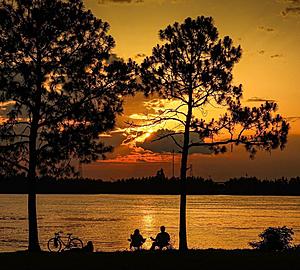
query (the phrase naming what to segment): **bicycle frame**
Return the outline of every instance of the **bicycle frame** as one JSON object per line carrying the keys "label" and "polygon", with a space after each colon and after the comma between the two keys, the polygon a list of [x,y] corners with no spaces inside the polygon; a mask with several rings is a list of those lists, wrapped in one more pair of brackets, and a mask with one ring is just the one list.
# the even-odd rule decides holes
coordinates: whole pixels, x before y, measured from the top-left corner
{"label": "bicycle frame", "polygon": [[60,234],[61,233],[55,233],[55,237],[57,240],[58,241],[65,247],[63,248],[68,248],[70,246],[71,236],[73,234],[67,234],[67,237],[63,237],[66,238],[67,240],[66,244],[63,240],[63,238]]}

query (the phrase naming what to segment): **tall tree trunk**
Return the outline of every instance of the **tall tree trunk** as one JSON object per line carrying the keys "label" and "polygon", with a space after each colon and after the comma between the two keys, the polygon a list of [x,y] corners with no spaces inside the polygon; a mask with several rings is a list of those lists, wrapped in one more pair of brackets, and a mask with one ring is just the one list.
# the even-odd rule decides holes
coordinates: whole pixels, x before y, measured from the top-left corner
{"label": "tall tree trunk", "polygon": [[[38,138],[38,128],[40,113],[41,99],[42,83],[41,60],[41,54],[39,49],[37,49],[37,76],[36,93],[35,100],[34,109],[32,113],[32,119],[30,131],[29,142],[29,164],[28,181],[29,185],[28,196],[28,218],[29,240],[29,245],[28,250],[31,252],[40,251],[38,232],[37,218],[36,199],[36,177],[37,155],[37,146],[36,146]],[[36,47],[39,48],[39,46]]]}
{"label": "tall tree trunk", "polygon": [[36,202],[36,150],[37,128],[37,122],[33,119],[31,130],[29,146],[29,161],[28,184],[28,219],[29,239],[29,243],[28,250],[31,252],[40,251],[39,241],[38,234],[37,217]]}
{"label": "tall tree trunk", "polygon": [[181,169],[180,176],[181,180],[180,191],[180,217],[179,240],[179,250],[182,251],[187,251],[188,249],[187,241],[186,218],[186,203],[187,183],[186,177],[187,171],[187,167],[189,148],[190,126],[192,115],[192,108],[191,101],[192,103],[192,99],[190,96],[190,101],[188,105],[188,113],[187,113],[185,129],[184,136],[184,140],[181,159]]}
{"label": "tall tree trunk", "polygon": [[35,184],[33,179],[28,179],[31,183],[29,184],[30,188],[28,195],[28,217],[29,237],[29,243],[28,250],[31,252],[41,251],[39,244],[38,233],[37,220],[36,201],[36,194],[33,187]]}
{"label": "tall tree trunk", "polygon": [[188,249],[187,242],[186,220],[186,173],[187,167],[188,151],[184,151],[182,152],[181,163],[181,171],[180,175],[181,179],[180,190],[180,218],[179,239],[179,250],[181,251],[185,251]]}

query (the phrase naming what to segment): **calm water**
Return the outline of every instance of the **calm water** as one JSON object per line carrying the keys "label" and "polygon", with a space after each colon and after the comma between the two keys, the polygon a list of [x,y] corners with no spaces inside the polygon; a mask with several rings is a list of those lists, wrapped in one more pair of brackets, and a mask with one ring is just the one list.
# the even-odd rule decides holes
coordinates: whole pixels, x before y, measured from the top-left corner
{"label": "calm water", "polygon": [[[128,236],[136,228],[140,228],[144,237],[155,236],[161,225],[165,225],[171,236],[174,246],[178,247],[179,196],[119,195],[38,195],[38,206],[40,241],[43,249],[46,249],[47,240],[57,231],[71,232],[85,242],[89,240],[93,241],[96,249],[105,251],[124,250],[128,248]],[[247,248],[249,241],[258,239],[257,235],[268,226],[286,226],[294,228],[296,244],[300,242],[300,197],[289,197],[271,196],[267,197],[253,196],[188,196],[188,240],[190,248],[223,248],[227,249],[240,248]],[[0,251],[12,251],[25,249],[27,245],[27,197],[23,195],[0,195]],[[152,242],[148,239],[143,247],[149,248]]]}

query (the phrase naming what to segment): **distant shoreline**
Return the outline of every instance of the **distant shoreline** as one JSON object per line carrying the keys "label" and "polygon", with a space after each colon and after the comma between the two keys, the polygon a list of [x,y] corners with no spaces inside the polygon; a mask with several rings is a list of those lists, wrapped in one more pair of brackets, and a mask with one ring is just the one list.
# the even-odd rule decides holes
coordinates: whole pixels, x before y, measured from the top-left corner
{"label": "distant shoreline", "polygon": [[[36,183],[36,194],[117,194],[140,195],[180,195],[181,184],[179,179],[173,179],[153,177],[124,179],[110,182],[99,180],[81,178],[63,179],[59,179],[47,177],[43,177],[38,179]],[[210,179],[204,179],[200,177],[188,177],[186,189],[188,195],[236,195],[259,196],[300,196],[300,177],[291,178],[289,179],[283,178],[272,180],[260,180],[254,177],[247,177],[235,178],[222,182],[216,182]],[[28,194],[28,182],[24,176],[17,176],[15,177],[0,177],[0,194]]]}

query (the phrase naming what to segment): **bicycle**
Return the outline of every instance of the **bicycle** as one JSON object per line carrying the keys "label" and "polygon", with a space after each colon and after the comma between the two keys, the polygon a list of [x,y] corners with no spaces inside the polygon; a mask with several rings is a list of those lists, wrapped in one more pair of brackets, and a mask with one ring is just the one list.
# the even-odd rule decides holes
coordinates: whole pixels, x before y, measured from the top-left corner
{"label": "bicycle", "polygon": [[[52,238],[50,238],[47,245],[50,252],[58,252],[62,250],[63,251],[67,249],[69,250],[74,249],[78,249],[78,248],[82,249],[83,247],[83,243],[81,239],[75,237],[71,237],[73,233],[69,233],[68,232],[67,237],[68,235],[66,244],[62,239],[61,235],[59,234],[64,233],[60,231],[60,232],[55,233],[55,236]],[[64,246],[63,250],[62,247],[62,246]]]}

